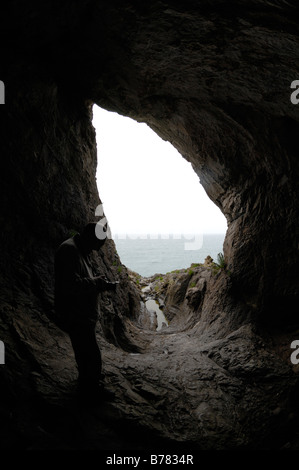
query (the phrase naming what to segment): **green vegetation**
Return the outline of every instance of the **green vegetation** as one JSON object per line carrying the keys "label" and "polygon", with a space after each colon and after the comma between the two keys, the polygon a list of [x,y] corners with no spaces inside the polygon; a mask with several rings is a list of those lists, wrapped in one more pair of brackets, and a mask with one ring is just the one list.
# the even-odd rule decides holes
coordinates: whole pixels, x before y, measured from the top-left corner
{"label": "green vegetation", "polygon": [[184,270],[184,272],[189,274],[191,277],[194,273],[194,272],[192,268],[188,268]]}
{"label": "green vegetation", "polygon": [[217,258],[218,263],[217,264],[219,267],[225,269],[227,265],[226,261],[225,261],[223,253],[218,253]]}
{"label": "green vegetation", "polygon": [[221,270],[226,270],[227,266],[227,264],[225,260],[224,255],[223,253],[218,253],[217,258],[217,263],[214,262],[212,267],[213,269],[213,273],[216,274]]}

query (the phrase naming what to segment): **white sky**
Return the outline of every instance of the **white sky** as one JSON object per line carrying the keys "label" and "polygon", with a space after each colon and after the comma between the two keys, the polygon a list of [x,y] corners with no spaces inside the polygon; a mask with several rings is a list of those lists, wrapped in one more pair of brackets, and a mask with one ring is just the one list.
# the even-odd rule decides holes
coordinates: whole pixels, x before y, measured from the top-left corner
{"label": "white sky", "polygon": [[192,234],[225,233],[227,228],[226,219],[218,208],[208,197],[190,163],[186,161],[170,143],[164,141],[151,129],[144,123],[139,123],[129,118],[102,109],[94,104],[93,111],[93,124],[96,130],[98,157],[97,184],[104,211],[109,223],[113,237],[117,234],[164,234],[168,235],[181,234]]}

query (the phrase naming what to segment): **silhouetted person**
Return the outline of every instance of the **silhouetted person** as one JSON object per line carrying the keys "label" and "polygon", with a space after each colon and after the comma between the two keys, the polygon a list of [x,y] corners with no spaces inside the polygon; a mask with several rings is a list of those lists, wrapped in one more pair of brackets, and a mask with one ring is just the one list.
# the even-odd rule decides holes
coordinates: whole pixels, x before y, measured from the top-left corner
{"label": "silhouetted person", "polygon": [[117,282],[109,282],[103,277],[94,275],[89,256],[93,250],[99,250],[104,244],[106,240],[106,235],[102,240],[98,239],[95,232],[96,224],[91,222],[83,229],[82,233],[68,239],[59,246],[55,258],[55,306],[58,317],[62,320],[64,329],[69,334],[74,351],[79,373],[79,387],[84,396],[94,398],[103,391],[100,384],[102,366],[101,353],[96,338],[95,328],[99,313],[98,308],[98,292],[115,289]]}

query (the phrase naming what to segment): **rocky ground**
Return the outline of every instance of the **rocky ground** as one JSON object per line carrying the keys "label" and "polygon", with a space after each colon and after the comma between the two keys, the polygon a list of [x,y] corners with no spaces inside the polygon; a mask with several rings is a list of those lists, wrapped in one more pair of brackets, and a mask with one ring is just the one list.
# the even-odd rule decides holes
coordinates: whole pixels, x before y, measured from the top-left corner
{"label": "rocky ground", "polygon": [[104,348],[104,358],[107,386],[115,395],[114,407],[128,420],[157,435],[169,445],[179,444],[198,449],[226,449],[292,447],[295,437],[292,432],[296,419],[291,407],[295,401],[296,380],[296,368],[291,369],[288,355],[277,349],[271,340],[255,327],[249,317],[245,320],[241,314],[233,329],[231,322],[228,329],[225,311],[230,305],[224,305],[212,314],[205,315],[211,306],[216,289],[217,295],[228,285],[230,274],[224,262],[216,263],[208,256],[204,264],[193,264],[188,268],[165,274],[157,274],[149,278],[143,278],[135,273],[129,272],[130,278],[140,290],[141,306],[149,298],[155,299],[169,322],[158,331],[153,316],[142,307],[138,322],[127,322],[127,333],[138,348],[139,353],[125,353],[110,345]]}
{"label": "rocky ground", "polygon": [[[297,448],[297,438],[295,429],[297,417],[294,408],[297,387],[297,372],[281,349],[281,335],[276,336],[279,348],[256,328],[249,318],[240,313],[233,320],[226,313],[232,306],[226,298],[226,305],[218,302],[221,292],[228,289],[230,275],[225,265],[220,266],[207,258],[204,264],[194,264],[189,268],[145,278],[129,271],[127,275],[140,300],[140,316],[135,318],[122,318],[122,335],[124,348],[105,336],[101,322],[98,331],[98,339],[101,346],[106,390],[111,393],[108,399],[93,403],[79,400],[76,380],[77,372],[70,342],[66,334],[56,328],[52,322],[47,321],[42,328],[35,328],[35,318],[27,318],[27,324],[22,323],[21,317],[14,319],[15,332],[27,355],[34,355],[38,365],[31,370],[20,372],[21,380],[28,373],[31,390],[26,390],[21,403],[13,394],[1,404],[2,430],[2,444],[3,448],[49,449],[146,450],[150,449],[197,450]],[[148,297],[154,298],[163,310],[169,324],[157,330],[156,318],[145,308]]]}
{"label": "rocky ground", "polygon": [[[195,322],[194,311],[199,309],[203,301],[208,281],[212,276],[216,276],[226,266],[221,254],[219,254],[219,262],[215,262],[209,255],[206,259],[204,263],[194,263],[188,268],[180,269],[164,274],[160,273],[146,278],[141,276],[137,273],[129,271],[129,275],[134,284],[141,289],[143,300],[154,299],[166,318],[166,322],[163,327],[169,326],[182,329],[190,329],[191,324]],[[152,318],[151,321],[153,329],[157,329],[157,319]],[[190,321],[187,321],[185,313],[189,311]],[[145,314],[144,322],[149,315]],[[143,322],[143,315],[139,321]]]}
{"label": "rocky ground", "polygon": [[[130,324],[128,330],[140,349],[139,353],[124,354],[109,347],[105,353],[107,387],[116,392],[115,406],[128,418],[155,432],[170,443],[176,442],[202,449],[272,448],[278,444],[282,449],[294,445],[294,435],[289,434],[296,421],[295,416],[289,408],[294,402],[296,385],[296,369],[291,370],[289,358],[274,346],[272,342],[254,327],[250,320],[236,322],[232,332],[225,334],[226,320],[220,310],[208,320],[204,318],[205,300],[211,302],[211,292],[218,284],[218,295],[229,277],[225,264],[215,263],[209,256],[203,264],[193,265],[189,268],[145,278],[131,272],[130,277],[140,289],[142,302],[149,298],[155,298],[169,323],[156,332],[156,324],[145,310],[136,324]],[[214,322],[219,323],[215,331],[212,326]]]}

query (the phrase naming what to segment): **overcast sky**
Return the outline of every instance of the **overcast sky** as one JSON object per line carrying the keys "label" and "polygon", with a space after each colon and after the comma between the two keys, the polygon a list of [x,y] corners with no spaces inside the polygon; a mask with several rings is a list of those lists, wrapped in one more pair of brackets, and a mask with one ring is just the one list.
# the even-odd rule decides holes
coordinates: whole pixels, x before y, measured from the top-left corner
{"label": "overcast sky", "polygon": [[131,119],[102,109],[94,104],[93,111],[93,124],[96,130],[97,139],[98,159],[97,184],[104,210],[114,237],[117,234],[190,234],[225,233],[227,228],[226,219],[217,207],[208,197],[190,163],[186,161],[170,143],[164,141],[144,123],[138,123]]}

